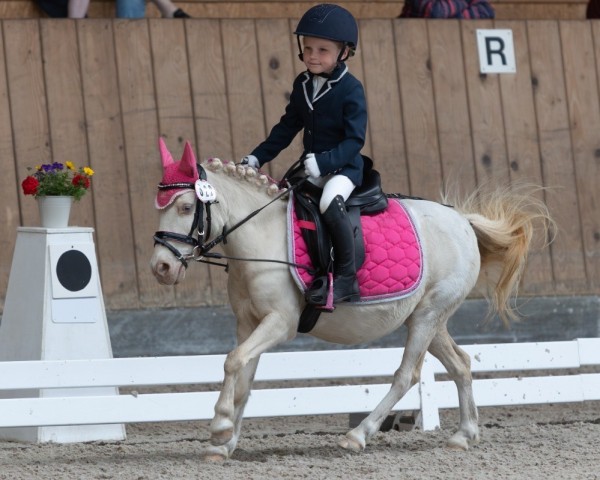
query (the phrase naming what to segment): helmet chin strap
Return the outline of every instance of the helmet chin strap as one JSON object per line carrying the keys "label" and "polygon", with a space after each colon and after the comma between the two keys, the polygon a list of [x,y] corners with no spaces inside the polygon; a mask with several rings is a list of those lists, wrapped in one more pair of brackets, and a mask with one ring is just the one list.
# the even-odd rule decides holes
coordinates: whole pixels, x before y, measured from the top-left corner
{"label": "helmet chin strap", "polygon": [[300,35],[296,35],[297,43],[299,51],[299,52],[298,56],[301,61],[303,61],[303,52],[302,45],[300,39]]}
{"label": "helmet chin strap", "polygon": [[[354,52],[352,48],[348,45],[344,45],[344,48],[341,50],[337,60],[338,63],[342,63],[349,59],[350,57],[354,55]],[[345,52],[347,52],[345,56],[344,55]]]}

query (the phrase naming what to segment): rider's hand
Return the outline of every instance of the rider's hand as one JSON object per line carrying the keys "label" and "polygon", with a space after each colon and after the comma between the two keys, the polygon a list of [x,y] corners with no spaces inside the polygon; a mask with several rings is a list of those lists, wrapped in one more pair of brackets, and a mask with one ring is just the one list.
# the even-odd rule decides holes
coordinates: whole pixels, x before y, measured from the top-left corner
{"label": "rider's hand", "polygon": [[257,169],[261,168],[260,167],[259,161],[257,157],[253,155],[247,155],[242,158],[241,163],[241,164],[250,166],[251,167]]}
{"label": "rider's hand", "polygon": [[304,161],[305,174],[309,177],[316,178],[320,178],[321,174],[319,167],[314,154],[310,153],[305,156]]}

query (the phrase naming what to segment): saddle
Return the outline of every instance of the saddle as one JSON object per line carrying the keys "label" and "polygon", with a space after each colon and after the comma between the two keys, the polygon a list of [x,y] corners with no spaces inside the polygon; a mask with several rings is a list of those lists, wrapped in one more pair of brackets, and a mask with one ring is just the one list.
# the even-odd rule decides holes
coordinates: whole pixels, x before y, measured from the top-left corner
{"label": "saddle", "polygon": [[[306,243],[309,255],[317,272],[317,276],[326,275],[331,265],[331,252],[332,246],[330,237],[324,225],[319,208],[319,203],[322,189],[309,182],[305,182],[294,194],[296,215],[300,222],[303,237]],[[365,257],[362,227],[360,220],[361,215],[375,214],[386,209],[389,202],[381,187],[381,180],[379,172],[371,168],[365,176],[362,185],[354,190],[346,203],[350,220],[354,231],[355,247],[355,258],[357,271],[362,265]]]}

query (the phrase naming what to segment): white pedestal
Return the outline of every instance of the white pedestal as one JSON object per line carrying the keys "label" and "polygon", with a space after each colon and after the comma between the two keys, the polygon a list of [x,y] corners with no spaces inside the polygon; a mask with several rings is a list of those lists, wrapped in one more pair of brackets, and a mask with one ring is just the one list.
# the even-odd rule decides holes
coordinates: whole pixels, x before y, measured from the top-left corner
{"label": "white pedestal", "polygon": [[[92,359],[112,358],[112,353],[91,228],[78,227],[57,229],[51,228],[19,227],[0,330],[0,361]],[[125,439],[125,425],[105,425],[9,428],[0,428],[0,439],[32,442],[54,442],[61,443]],[[0,391],[1,398],[85,396],[90,395],[119,395],[116,386],[72,389],[38,389],[14,391]]]}

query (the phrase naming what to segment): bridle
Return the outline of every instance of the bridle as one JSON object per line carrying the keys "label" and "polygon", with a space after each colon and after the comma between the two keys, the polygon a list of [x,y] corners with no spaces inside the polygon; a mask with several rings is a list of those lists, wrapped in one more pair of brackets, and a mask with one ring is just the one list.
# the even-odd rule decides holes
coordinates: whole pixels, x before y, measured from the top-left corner
{"label": "bridle", "polygon": [[[209,238],[211,231],[212,218],[211,213],[211,205],[219,202],[214,199],[201,198],[196,193],[196,203],[194,217],[189,233],[185,235],[177,233],[165,231],[156,231],[153,237],[155,244],[159,244],[163,246],[173,253],[176,258],[187,268],[189,258],[198,261],[203,261],[203,257],[208,256],[209,250],[217,244],[209,246],[204,242],[205,238]],[[165,184],[161,182],[158,186],[159,190],[187,189],[196,190],[197,181],[193,183],[181,182]],[[171,240],[193,246],[192,253],[184,255],[168,241]],[[207,182],[207,177],[206,172],[202,166],[197,164],[200,182]],[[206,230],[204,223],[204,212],[206,206]]]}
{"label": "bridle", "polygon": [[[288,188],[277,195],[270,201],[258,209],[252,212],[229,229],[224,224],[222,233],[209,242],[204,242],[210,237],[212,221],[211,206],[218,203],[214,190],[208,183],[205,169],[199,164],[197,164],[199,179],[192,183],[182,182],[166,184],[162,183],[158,185],[158,190],[187,189],[194,190],[196,194],[196,203],[194,217],[189,233],[185,235],[173,232],[163,231],[156,231],[153,237],[155,243],[165,247],[178,259],[187,270],[189,260],[228,268],[227,264],[206,259],[226,259],[261,262],[280,263],[304,269],[313,275],[315,270],[309,266],[280,260],[270,259],[245,258],[228,256],[210,251],[221,243],[226,244],[228,235],[248,221],[267,207],[304,183],[304,179],[291,185],[287,183]],[[192,246],[192,252],[188,254],[181,253],[169,240],[186,244]],[[204,222],[206,216],[206,226]]]}

